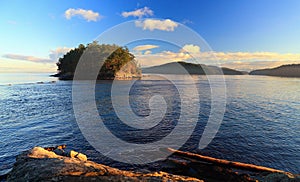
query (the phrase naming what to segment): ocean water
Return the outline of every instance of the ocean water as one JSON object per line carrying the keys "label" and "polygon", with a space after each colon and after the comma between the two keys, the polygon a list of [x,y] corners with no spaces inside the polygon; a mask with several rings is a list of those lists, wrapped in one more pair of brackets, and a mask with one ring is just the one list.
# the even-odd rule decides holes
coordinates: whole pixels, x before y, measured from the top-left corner
{"label": "ocean water", "polygon": [[[225,76],[227,93],[226,104],[226,109],[223,120],[216,136],[208,146],[201,150],[197,148],[211,109],[211,101],[210,88],[205,76],[194,76],[200,99],[200,111],[196,118],[193,113],[183,116],[188,121],[196,119],[198,123],[188,141],[183,145],[182,149],[200,153],[214,157],[266,166],[296,173],[300,173],[300,78],[288,78],[242,75],[240,76]],[[5,174],[12,168],[16,155],[35,146],[54,146],[60,144],[66,144],[70,148],[84,153],[92,160],[116,167],[131,169],[136,165],[123,164],[108,158],[93,148],[82,134],[75,119],[72,101],[72,81],[59,81],[53,82],[56,78],[49,78],[47,74],[41,74],[31,75],[28,80],[25,75],[1,74],[0,85],[0,174]],[[171,81],[155,79],[148,77],[134,83],[129,95],[120,93],[118,97],[122,99],[128,99],[133,112],[141,117],[148,117],[151,113],[149,101],[153,95],[160,95],[164,98],[167,107],[156,105],[156,109],[166,111],[162,121],[153,125],[150,129],[136,129],[125,124],[118,117],[111,102],[111,81],[96,82],[95,96],[98,112],[105,125],[115,136],[128,143],[143,144],[151,143],[161,140],[169,135],[176,126],[181,114],[182,105],[178,91]],[[186,96],[191,111],[195,105],[195,93]],[[112,138],[98,138],[99,143],[113,143]],[[177,132],[176,137],[186,137],[188,132],[184,129]],[[184,85],[187,89],[191,88],[190,83],[179,80],[177,84]],[[159,147],[148,149],[155,153]],[[159,164],[153,163],[152,167],[159,168]],[[111,152],[118,152],[118,145]],[[126,85],[131,81],[124,81],[120,83]],[[126,118],[126,113],[122,113]]]}

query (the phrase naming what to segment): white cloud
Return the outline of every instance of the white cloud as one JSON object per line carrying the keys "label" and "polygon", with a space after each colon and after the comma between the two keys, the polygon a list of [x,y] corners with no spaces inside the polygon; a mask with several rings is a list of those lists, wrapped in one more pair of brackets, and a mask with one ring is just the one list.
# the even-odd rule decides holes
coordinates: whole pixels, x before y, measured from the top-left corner
{"label": "white cloud", "polygon": [[147,44],[145,45],[140,45],[133,48],[134,51],[140,51],[152,49],[160,47],[156,45]]}
{"label": "white cloud", "polygon": [[158,30],[167,31],[174,31],[175,29],[178,25],[179,24],[169,19],[162,20],[150,19],[146,19],[144,20],[139,20],[135,21],[135,26],[138,27],[142,28],[144,30],[148,30],[152,31],[156,29]]}
{"label": "white cloud", "polygon": [[92,21],[97,21],[101,19],[103,17],[100,14],[91,10],[77,9],[69,8],[69,9],[65,11],[65,15],[66,19],[70,19],[75,16],[80,16],[89,22]]}
{"label": "white cloud", "polygon": [[140,17],[147,16],[153,16],[153,12],[150,8],[146,7],[140,9],[138,9],[134,11],[126,12],[122,12],[122,16],[126,18],[130,16],[137,17],[142,18]]}

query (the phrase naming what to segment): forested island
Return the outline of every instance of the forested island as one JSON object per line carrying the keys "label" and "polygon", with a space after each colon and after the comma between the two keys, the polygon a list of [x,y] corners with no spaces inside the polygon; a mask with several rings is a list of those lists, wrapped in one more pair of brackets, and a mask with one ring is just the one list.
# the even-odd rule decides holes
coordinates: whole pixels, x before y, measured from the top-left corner
{"label": "forested island", "polygon": [[300,64],[291,64],[289,65],[283,65],[275,68],[267,69],[263,69],[251,71],[249,74],[252,75],[262,75],[273,76],[290,77],[300,77]]}
{"label": "forested island", "polygon": [[[95,54],[105,59],[106,58],[100,71],[99,71],[97,79],[101,80],[102,79],[115,79],[113,78],[126,79],[136,77],[141,77],[141,70],[137,63],[134,55],[130,53],[127,47],[123,47],[116,45],[102,44],[98,44],[98,42],[94,42],[87,45],[80,44],[77,48],[73,49],[68,52],[61,58],[57,61],[58,72],[55,76],[62,80],[72,80],[78,63],[80,59],[83,54],[87,49],[91,50],[96,50]],[[101,60],[100,61],[93,64],[100,64]]]}
{"label": "forested island", "polygon": [[[60,77],[58,78],[62,80],[72,80],[78,63],[85,50],[91,49],[96,50],[96,54],[106,58],[98,74],[97,78],[98,80],[115,79],[122,79],[139,78],[142,76],[142,72],[150,74],[182,74],[205,75],[245,75],[249,72],[240,71],[233,69],[208,65],[183,62],[174,62],[156,66],[141,69],[136,60],[134,55],[129,51],[127,47],[122,47],[117,45],[101,44],[95,41],[85,46],[82,44],[66,53],[63,57],[59,58],[57,63],[58,73],[52,76]],[[253,70],[248,74],[252,75],[281,76],[282,77],[300,77],[300,64],[291,64],[289,65],[283,65],[275,68],[267,69]],[[101,60],[100,61],[93,64],[100,64]]]}
{"label": "forested island", "polygon": [[[147,73],[166,74],[185,74],[204,75],[208,74],[215,75],[222,75],[220,74],[229,75],[240,75],[247,74],[247,73],[228,68],[221,67],[223,68],[218,68],[220,67],[201,64],[197,64],[184,62],[172,62],[174,63],[169,63],[157,66],[146,68],[143,69],[143,73]],[[181,67],[185,69],[180,69]]]}

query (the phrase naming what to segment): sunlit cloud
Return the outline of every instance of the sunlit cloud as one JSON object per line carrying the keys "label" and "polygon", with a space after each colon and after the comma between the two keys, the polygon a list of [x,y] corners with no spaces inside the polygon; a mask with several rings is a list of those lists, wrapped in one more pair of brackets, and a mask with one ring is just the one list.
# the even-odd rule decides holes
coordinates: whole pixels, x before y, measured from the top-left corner
{"label": "sunlit cloud", "polygon": [[196,45],[191,44],[187,44],[183,46],[181,50],[181,52],[198,53],[196,54],[200,53],[200,47]]}
{"label": "sunlit cloud", "polygon": [[91,10],[77,9],[69,8],[69,9],[65,11],[65,17],[66,19],[70,19],[75,16],[78,16],[83,18],[89,22],[92,21],[97,21],[101,19],[103,17],[100,14]]}
{"label": "sunlit cloud", "polygon": [[146,19],[144,20],[139,20],[135,21],[135,26],[143,29],[144,30],[148,30],[152,31],[155,30],[170,31],[174,31],[175,29],[178,25],[179,24],[169,19],[162,20],[152,19]]}
{"label": "sunlit cloud", "polygon": [[17,54],[5,54],[1,56],[4,58],[6,58],[15,60],[19,60],[32,62],[39,63],[53,63],[57,62],[60,57],[61,57],[71,49],[71,48],[64,47],[60,47],[52,50],[50,50],[49,57],[47,58],[43,58],[32,56]]}
{"label": "sunlit cloud", "polygon": [[142,8],[141,8],[134,11],[122,12],[122,16],[126,18],[130,16],[137,17],[141,18],[145,16],[153,16],[154,13],[153,12],[150,8],[146,7]]}
{"label": "sunlit cloud", "polygon": [[[290,54],[292,53],[283,54],[272,52],[226,52],[214,52],[210,54],[216,57],[214,58],[210,58],[213,60],[230,61],[242,61],[247,60],[266,61],[299,61],[300,59],[300,54]],[[203,55],[205,55],[204,52]]]}
{"label": "sunlit cloud", "polygon": [[148,52],[143,54],[137,55],[137,59],[143,67],[158,65],[167,63],[171,62],[184,61],[190,62],[189,61],[214,65],[221,65],[226,67],[238,69],[243,70],[248,70],[264,68],[269,67],[274,67],[285,64],[300,63],[300,54],[283,54],[272,52],[201,52],[199,46],[190,44],[186,44],[178,52],[168,51],[164,51],[157,53]]}
{"label": "sunlit cloud", "polygon": [[228,62],[221,64],[222,67],[226,67],[243,71],[249,71],[259,69],[270,68],[274,68],[282,65],[291,64],[300,64],[300,61],[248,61],[242,62],[244,61],[234,61],[232,62]]}
{"label": "sunlit cloud", "polygon": [[56,65],[52,63],[43,64],[32,62],[28,62],[23,61],[13,60],[8,61],[4,59],[0,59],[0,73],[4,73],[21,72],[48,72],[46,73],[53,72],[57,69]]}
{"label": "sunlit cloud", "polygon": [[47,58],[42,58],[31,56],[22,55],[16,54],[5,54],[1,57],[5,58],[19,60],[29,61],[32,62],[47,63],[52,62],[52,60]]}
{"label": "sunlit cloud", "polygon": [[142,51],[152,49],[160,47],[156,45],[146,44],[148,45],[140,45],[133,48],[134,51]]}
{"label": "sunlit cloud", "polygon": [[144,67],[153,66],[167,63],[174,62],[182,61],[190,59],[192,57],[187,53],[180,52],[164,51],[157,53],[152,54],[150,50],[150,52],[145,51],[145,53],[144,54],[136,55],[136,58],[143,68]]}
{"label": "sunlit cloud", "polygon": [[148,50],[146,51],[145,51],[144,55],[148,55],[152,54],[152,51]]}

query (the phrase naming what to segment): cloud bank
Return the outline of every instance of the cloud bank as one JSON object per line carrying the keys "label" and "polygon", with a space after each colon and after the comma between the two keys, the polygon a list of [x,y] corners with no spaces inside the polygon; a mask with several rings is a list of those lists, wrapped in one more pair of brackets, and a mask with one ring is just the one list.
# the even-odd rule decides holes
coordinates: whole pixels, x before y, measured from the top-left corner
{"label": "cloud bank", "polygon": [[198,63],[202,63],[214,65],[221,65],[227,67],[243,70],[262,69],[260,68],[274,67],[285,64],[300,63],[300,54],[282,54],[274,52],[201,52],[199,46],[191,44],[186,44],[177,52],[168,51],[164,51],[157,53],[153,53],[149,52],[136,56],[141,65],[145,67],[163,64],[171,62],[184,61],[193,61]]}
{"label": "cloud bank", "polygon": [[77,16],[81,17],[89,22],[91,21],[95,21],[95,22],[101,19],[103,17],[100,14],[91,10],[77,9],[70,8],[64,12],[66,13],[64,14],[66,19],[70,19],[75,16]]}

